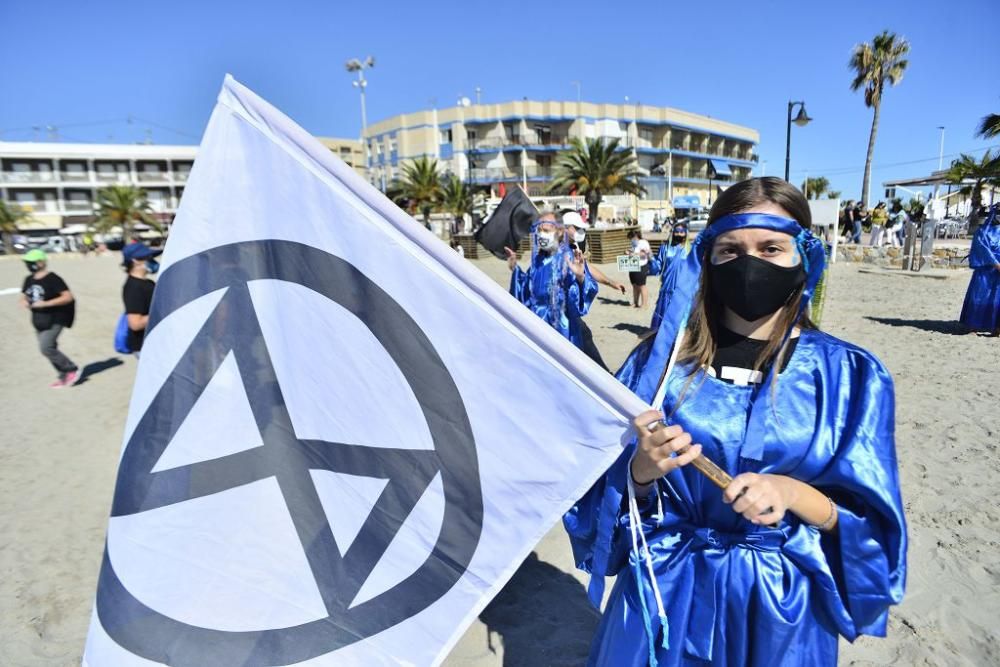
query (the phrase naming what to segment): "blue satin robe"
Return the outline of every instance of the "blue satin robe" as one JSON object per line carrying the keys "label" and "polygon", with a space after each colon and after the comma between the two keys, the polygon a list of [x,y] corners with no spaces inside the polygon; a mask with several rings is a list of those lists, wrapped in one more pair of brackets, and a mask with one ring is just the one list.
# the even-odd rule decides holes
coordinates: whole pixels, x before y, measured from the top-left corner
{"label": "blue satin robe", "polygon": [[[578,566],[592,574],[590,600],[599,605],[605,576],[618,575],[591,650],[589,665],[640,666],[649,663],[649,647],[641,603],[651,619],[658,665],[670,667],[683,665],[820,667],[836,665],[838,634],[852,640],[862,634],[885,636],[888,607],[901,601],[905,583],[906,534],[894,447],[894,397],[892,380],[882,364],[867,352],[819,331],[803,331],[793,354],[777,381],[775,415],[767,423],[761,462],[738,457],[753,387],[735,386],[699,373],[670,423],[681,424],[707,456],[732,475],[748,471],[786,475],[804,481],[831,497],[839,509],[839,524],[832,533],[821,533],[787,512],[779,528],[755,527],[722,502],[721,491],[692,466],[677,469],[655,484],[649,498],[640,499],[640,511],[668,621],[668,650],[661,647],[662,632],[644,563],[642,596],[636,580],[627,509],[626,477],[634,443],[564,518]],[[632,387],[649,351],[648,343],[638,347],[619,372],[619,379]],[[674,404],[688,378],[676,371],[670,377],[663,410]],[[663,517],[655,516],[656,492],[662,497]]]}
{"label": "blue satin robe", "polygon": [[[581,318],[586,315],[598,292],[599,286],[586,266],[582,285],[564,263],[571,255],[562,248],[553,253],[537,253],[526,272],[517,265],[512,273],[509,290],[511,294],[578,347],[582,349],[583,341]],[[560,275],[554,277],[556,270]],[[553,282],[557,283],[551,290]]]}
{"label": "blue satin robe", "polygon": [[1000,224],[991,224],[987,222],[977,232],[972,243],[969,260],[973,273],[964,302],[960,318],[962,324],[972,330],[981,331],[996,331],[1000,326],[1000,271],[995,266],[1000,263]]}
{"label": "blue satin robe", "polygon": [[674,276],[676,276],[676,272],[671,272],[671,268],[676,264],[675,259],[684,256],[688,249],[688,244],[673,246],[666,242],[661,245],[656,257],[650,261],[650,275],[661,275],[661,284],[650,327],[654,331],[658,329],[667,305],[670,300],[670,295],[675,284]]}

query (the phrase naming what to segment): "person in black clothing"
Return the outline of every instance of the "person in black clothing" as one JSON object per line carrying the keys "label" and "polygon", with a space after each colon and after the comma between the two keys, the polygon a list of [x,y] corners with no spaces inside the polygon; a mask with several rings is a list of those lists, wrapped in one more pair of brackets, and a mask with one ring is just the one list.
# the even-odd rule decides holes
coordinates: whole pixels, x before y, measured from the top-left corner
{"label": "person in black clothing", "polygon": [[33,326],[36,330],[40,350],[58,372],[58,379],[49,386],[55,388],[75,385],[80,379],[79,367],[58,349],[57,340],[63,329],[71,327],[75,318],[75,299],[64,280],[56,274],[47,269],[47,254],[37,249],[24,254],[23,259],[30,274],[25,280],[22,287],[21,305],[31,310]]}
{"label": "person in black clothing", "polygon": [[153,249],[140,242],[134,242],[123,247],[124,266],[128,274],[122,293],[129,329],[127,343],[132,352],[137,353],[142,349],[155,283],[146,276],[157,273],[159,264],[155,259],[163,250]]}

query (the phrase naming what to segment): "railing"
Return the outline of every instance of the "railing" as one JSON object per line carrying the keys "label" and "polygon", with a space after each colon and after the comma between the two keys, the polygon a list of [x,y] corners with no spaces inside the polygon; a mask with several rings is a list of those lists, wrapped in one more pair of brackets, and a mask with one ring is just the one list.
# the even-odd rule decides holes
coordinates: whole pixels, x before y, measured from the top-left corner
{"label": "railing", "polygon": [[555,168],[547,166],[528,166],[523,168],[517,167],[512,169],[502,168],[475,168],[471,170],[471,175],[474,180],[485,181],[504,181],[519,180],[523,178],[551,178],[554,174]]}
{"label": "railing", "polygon": [[22,172],[8,171],[3,173],[3,181],[9,183],[44,183],[57,181],[53,172]]}
{"label": "railing", "polygon": [[128,183],[130,180],[130,176],[128,173],[108,172],[96,172],[96,180],[100,182],[113,183]]}
{"label": "railing", "polygon": [[45,212],[56,212],[60,209],[55,201],[44,201],[20,202],[12,202],[23,210],[30,213]]}
{"label": "railing", "polygon": [[86,172],[60,172],[60,178],[62,181],[79,182],[85,182],[89,180],[89,174]]}
{"label": "railing", "polygon": [[[173,174],[173,180],[177,182],[187,182],[190,172],[188,171],[175,171]],[[352,161],[347,161],[347,165],[353,166]]]}
{"label": "railing", "polygon": [[147,172],[139,171],[137,174],[137,180],[141,182],[157,182],[170,181],[166,172]]}
{"label": "railing", "polygon": [[79,211],[92,212],[94,208],[93,202],[85,201],[65,201],[63,205],[64,210],[69,211]]}

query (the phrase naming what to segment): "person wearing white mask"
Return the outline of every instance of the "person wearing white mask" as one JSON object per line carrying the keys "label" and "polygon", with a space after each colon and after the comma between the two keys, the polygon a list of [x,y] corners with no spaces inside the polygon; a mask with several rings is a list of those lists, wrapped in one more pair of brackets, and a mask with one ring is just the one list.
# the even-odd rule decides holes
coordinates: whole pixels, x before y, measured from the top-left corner
{"label": "person wearing white mask", "polygon": [[529,269],[523,270],[517,263],[517,254],[510,248],[505,248],[508,266],[511,271],[510,293],[578,347],[584,349],[584,338],[582,318],[588,311],[598,291],[598,286],[580,250],[571,250],[563,241],[563,228],[557,221],[554,213],[543,214],[531,228],[532,254]]}

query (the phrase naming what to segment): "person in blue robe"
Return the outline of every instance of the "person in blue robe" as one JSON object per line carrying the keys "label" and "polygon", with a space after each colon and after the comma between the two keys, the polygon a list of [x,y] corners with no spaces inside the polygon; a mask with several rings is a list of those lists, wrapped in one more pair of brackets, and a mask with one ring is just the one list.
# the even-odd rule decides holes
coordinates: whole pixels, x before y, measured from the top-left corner
{"label": "person in blue robe", "polygon": [[658,327],[675,284],[673,277],[675,273],[671,272],[680,262],[675,260],[682,259],[689,250],[690,244],[687,226],[683,223],[677,223],[672,226],[669,243],[662,243],[656,256],[651,262],[650,274],[660,276],[661,284],[651,323],[651,329],[655,331]]}
{"label": "person in blue robe", "polygon": [[512,295],[579,348],[584,349],[584,334],[582,326],[582,317],[587,314],[598,292],[598,284],[590,272],[579,250],[573,251],[563,242],[561,226],[555,221],[554,215],[550,214],[539,219],[531,228],[532,250],[530,265],[526,271],[516,264],[516,255],[512,249],[507,248],[508,264],[512,272],[509,290]]}
{"label": "person in blue robe", "polygon": [[973,273],[965,298],[960,317],[961,323],[971,331],[987,331],[996,336],[1000,336],[1000,214],[1000,204],[993,206],[986,220],[974,236],[969,257],[969,263]]}
{"label": "person in blue robe", "polygon": [[[563,518],[578,566],[591,574],[590,601],[599,606],[606,576],[617,576],[591,647],[589,665],[831,667],[837,663],[838,637],[885,636],[889,607],[902,601],[906,575],[906,531],[894,445],[894,389],[889,372],[870,352],[815,329],[803,313],[824,266],[823,244],[808,231],[811,219],[807,202],[797,189],[778,178],[751,179],[727,188],[712,208],[709,224],[677,270],[675,289],[655,336],[639,344],[619,371],[618,378],[656,409],[634,419],[635,436],[618,459]],[[732,477],[716,485],[689,463],[704,455]]]}

